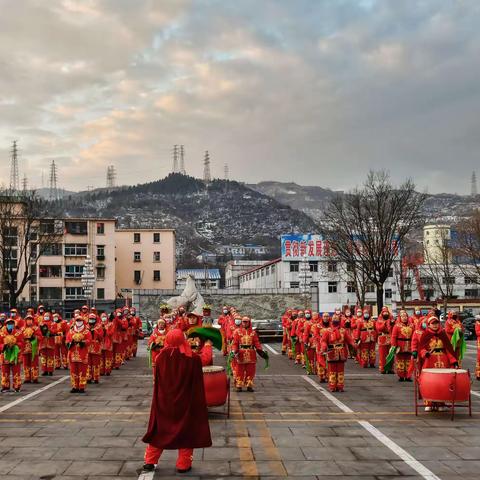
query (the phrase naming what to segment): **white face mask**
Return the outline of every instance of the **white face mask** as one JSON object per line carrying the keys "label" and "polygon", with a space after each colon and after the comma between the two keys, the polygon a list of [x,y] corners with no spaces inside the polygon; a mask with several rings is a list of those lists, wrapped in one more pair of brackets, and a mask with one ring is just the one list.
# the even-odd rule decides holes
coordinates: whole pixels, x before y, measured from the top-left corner
{"label": "white face mask", "polygon": [[46,316],[44,317],[45,321],[49,321],[50,319],[50,317],[48,316]]}
{"label": "white face mask", "polygon": [[83,326],[84,324],[84,322],[82,321],[76,321],[76,326],[79,327]]}
{"label": "white face mask", "polygon": [[421,312],[419,311],[415,311],[415,313],[417,316],[420,315]]}
{"label": "white face mask", "polygon": [[224,309],[223,312],[225,315],[228,314],[228,310]]}
{"label": "white face mask", "polygon": [[236,320],[235,321],[235,325],[240,326],[241,324],[242,323],[240,319]]}

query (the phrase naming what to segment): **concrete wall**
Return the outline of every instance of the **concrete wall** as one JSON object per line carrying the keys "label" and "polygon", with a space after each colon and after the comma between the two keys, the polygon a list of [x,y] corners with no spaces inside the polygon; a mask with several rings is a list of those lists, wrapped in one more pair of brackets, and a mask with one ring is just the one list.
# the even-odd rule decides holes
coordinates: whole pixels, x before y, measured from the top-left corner
{"label": "concrete wall", "polygon": [[[222,306],[226,304],[233,306],[241,313],[250,316],[255,319],[279,319],[286,309],[290,307],[315,307],[318,293],[313,292],[314,301],[312,306],[312,299],[307,296],[300,294],[298,290],[264,289],[266,290],[223,289],[219,290],[212,290],[200,291],[206,303],[212,306],[212,315],[215,319],[220,315]],[[137,308],[142,316],[154,320],[158,318],[159,312],[159,306],[173,296],[177,296],[182,292],[175,290],[134,290],[133,303]]]}

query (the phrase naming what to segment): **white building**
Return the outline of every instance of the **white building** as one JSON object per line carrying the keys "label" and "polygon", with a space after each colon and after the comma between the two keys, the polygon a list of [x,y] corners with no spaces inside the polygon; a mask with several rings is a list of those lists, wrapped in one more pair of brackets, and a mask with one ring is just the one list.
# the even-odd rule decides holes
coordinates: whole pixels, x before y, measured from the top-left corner
{"label": "white building", "polygon": [[265,263],[265,260],[232,260],[227,262],[225,269],[225,288],[239,288],[239,277],[241,274]]}
{"label": "white building", "polygon": [[192,275],[195,281],[197,287],[203,289],[219,289],[221,277],[219,269],[178,269],[176,273],[176,288],[180,290],[186,287],[186,282],[188,275]]}
{"label": "white building", "polygon": [[[344,263],[340,262],[333,255],[328,242],[319,235],[283,235],[282,240],[282,257],[253,268],[239,276],[240,289],[254,289],[277,288],[293,289],[318,288],[318,302],[320,311],[332,311],[337,307],[343,305],[353,305],[357,303],[357,297],[355,291],[355,285],[352,281]],[[388,306],[395,307],[399,299],[398,277],[400,272],[398,261],[396,264],[384,286],[384,303]],[[368,284],[366,294],[366,304],[376,305],[376,290],[374,285]],[[302,267],[306,267],[307,273],[302,273]]]}

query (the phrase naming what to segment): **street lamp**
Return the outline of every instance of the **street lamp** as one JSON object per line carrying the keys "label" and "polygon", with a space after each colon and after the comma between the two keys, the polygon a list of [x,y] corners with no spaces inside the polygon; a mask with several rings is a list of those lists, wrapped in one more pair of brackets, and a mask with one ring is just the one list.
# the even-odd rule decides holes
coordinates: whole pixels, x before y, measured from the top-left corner
{"label": "street lamp", "polygon": [[93,289],[95,282],[95,276],[93,271],[93,267],[91,258],[88,254],[85,259],[84,267],[81,279],[82,279],[82,282],[84,295],[87,299],[88,305],[90,307],[92,303],[93,297]]}

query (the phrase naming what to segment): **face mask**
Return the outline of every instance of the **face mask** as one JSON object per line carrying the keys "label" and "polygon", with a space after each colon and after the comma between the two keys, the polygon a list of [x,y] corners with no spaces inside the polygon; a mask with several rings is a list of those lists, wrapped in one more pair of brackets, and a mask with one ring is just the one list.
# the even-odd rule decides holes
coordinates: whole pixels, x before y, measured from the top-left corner
{"label": "face mask", "polygon": [[56,317],[55,319],[54,317],[54,321],[57,323],[61,322],[60,321],[60,318]]}
{"label": "face mask", "polygon": [[8,324],[7,326],[7,330],[8,332],[12,332],[14,328],[14,325],[12,324]]}
{"label": "face mask", "polygon": [[334,320],[332,323],[332,324],[334,327],[338,327],[340,324],[341,323],[337,320]]}
{"label": "face mask", "polygon": [[228,314],[228,310],[224,309],[223,312],[224,315],[227,315]]}
{"label": "face mask", "polygon": [[387,313],[385,313],[381,316],[385,319],[388,319],[389,318],[389,314]]}
{"label": "face mask", "polygon": [[415,315],[419,316],[421,312],[417,310],[416,312],[415,310]]}
{"label": "face mask", "polygon": [[237,319],[239,320],[235,320],[235,325],[240,326],[242,322],[240,321],[242,320]]}
{"label": "face mask", "polygon": [[76,326],[79,327],[85,324],[84,323],[84,322],[80,320],[77,320],[76,322]]}
{"label": "face mask", "polygon": [[91,325],[95,325],[96,321],[97,320],[91,319],[89,321],[90,326]]}
{"label": "face mask", "polygon": [[50,319],[50,317],[48,316],[46,316],[44,317],[45,321],[49,321]]}
{"label": "face mask", "polygon": [[422,324],[422,328],[425,329],[426,329],[427,325],[424,321]]}
{"label": "face mask", "polygon": [[357,316],[359,319],[362,315],[362,313],[360,312],[359,313],[358,311]]}
{"label": "face mask", "polygon": [[311,315],[310,314],[306,314],[305,317],[306,319],[310,319],[311,317]]}
{"label": "face mask", "polygon": [[45,313],[44,312],[44,309],[40,309],[39,312],[41,314]]}
{"label": "face mask", "polygon": [[102,322],[107,322],[107,317],[101,317]]}
{"label": "face mask", "polygon": [[364,319],[368,320],[370,317],[370,315],[368,314],[364,314]]}
{"label": "face mask", "polygon": [[121,313],[117,313],[116,317],[117,315],[117,318],[121,318],[122,316],[122,314]]}

